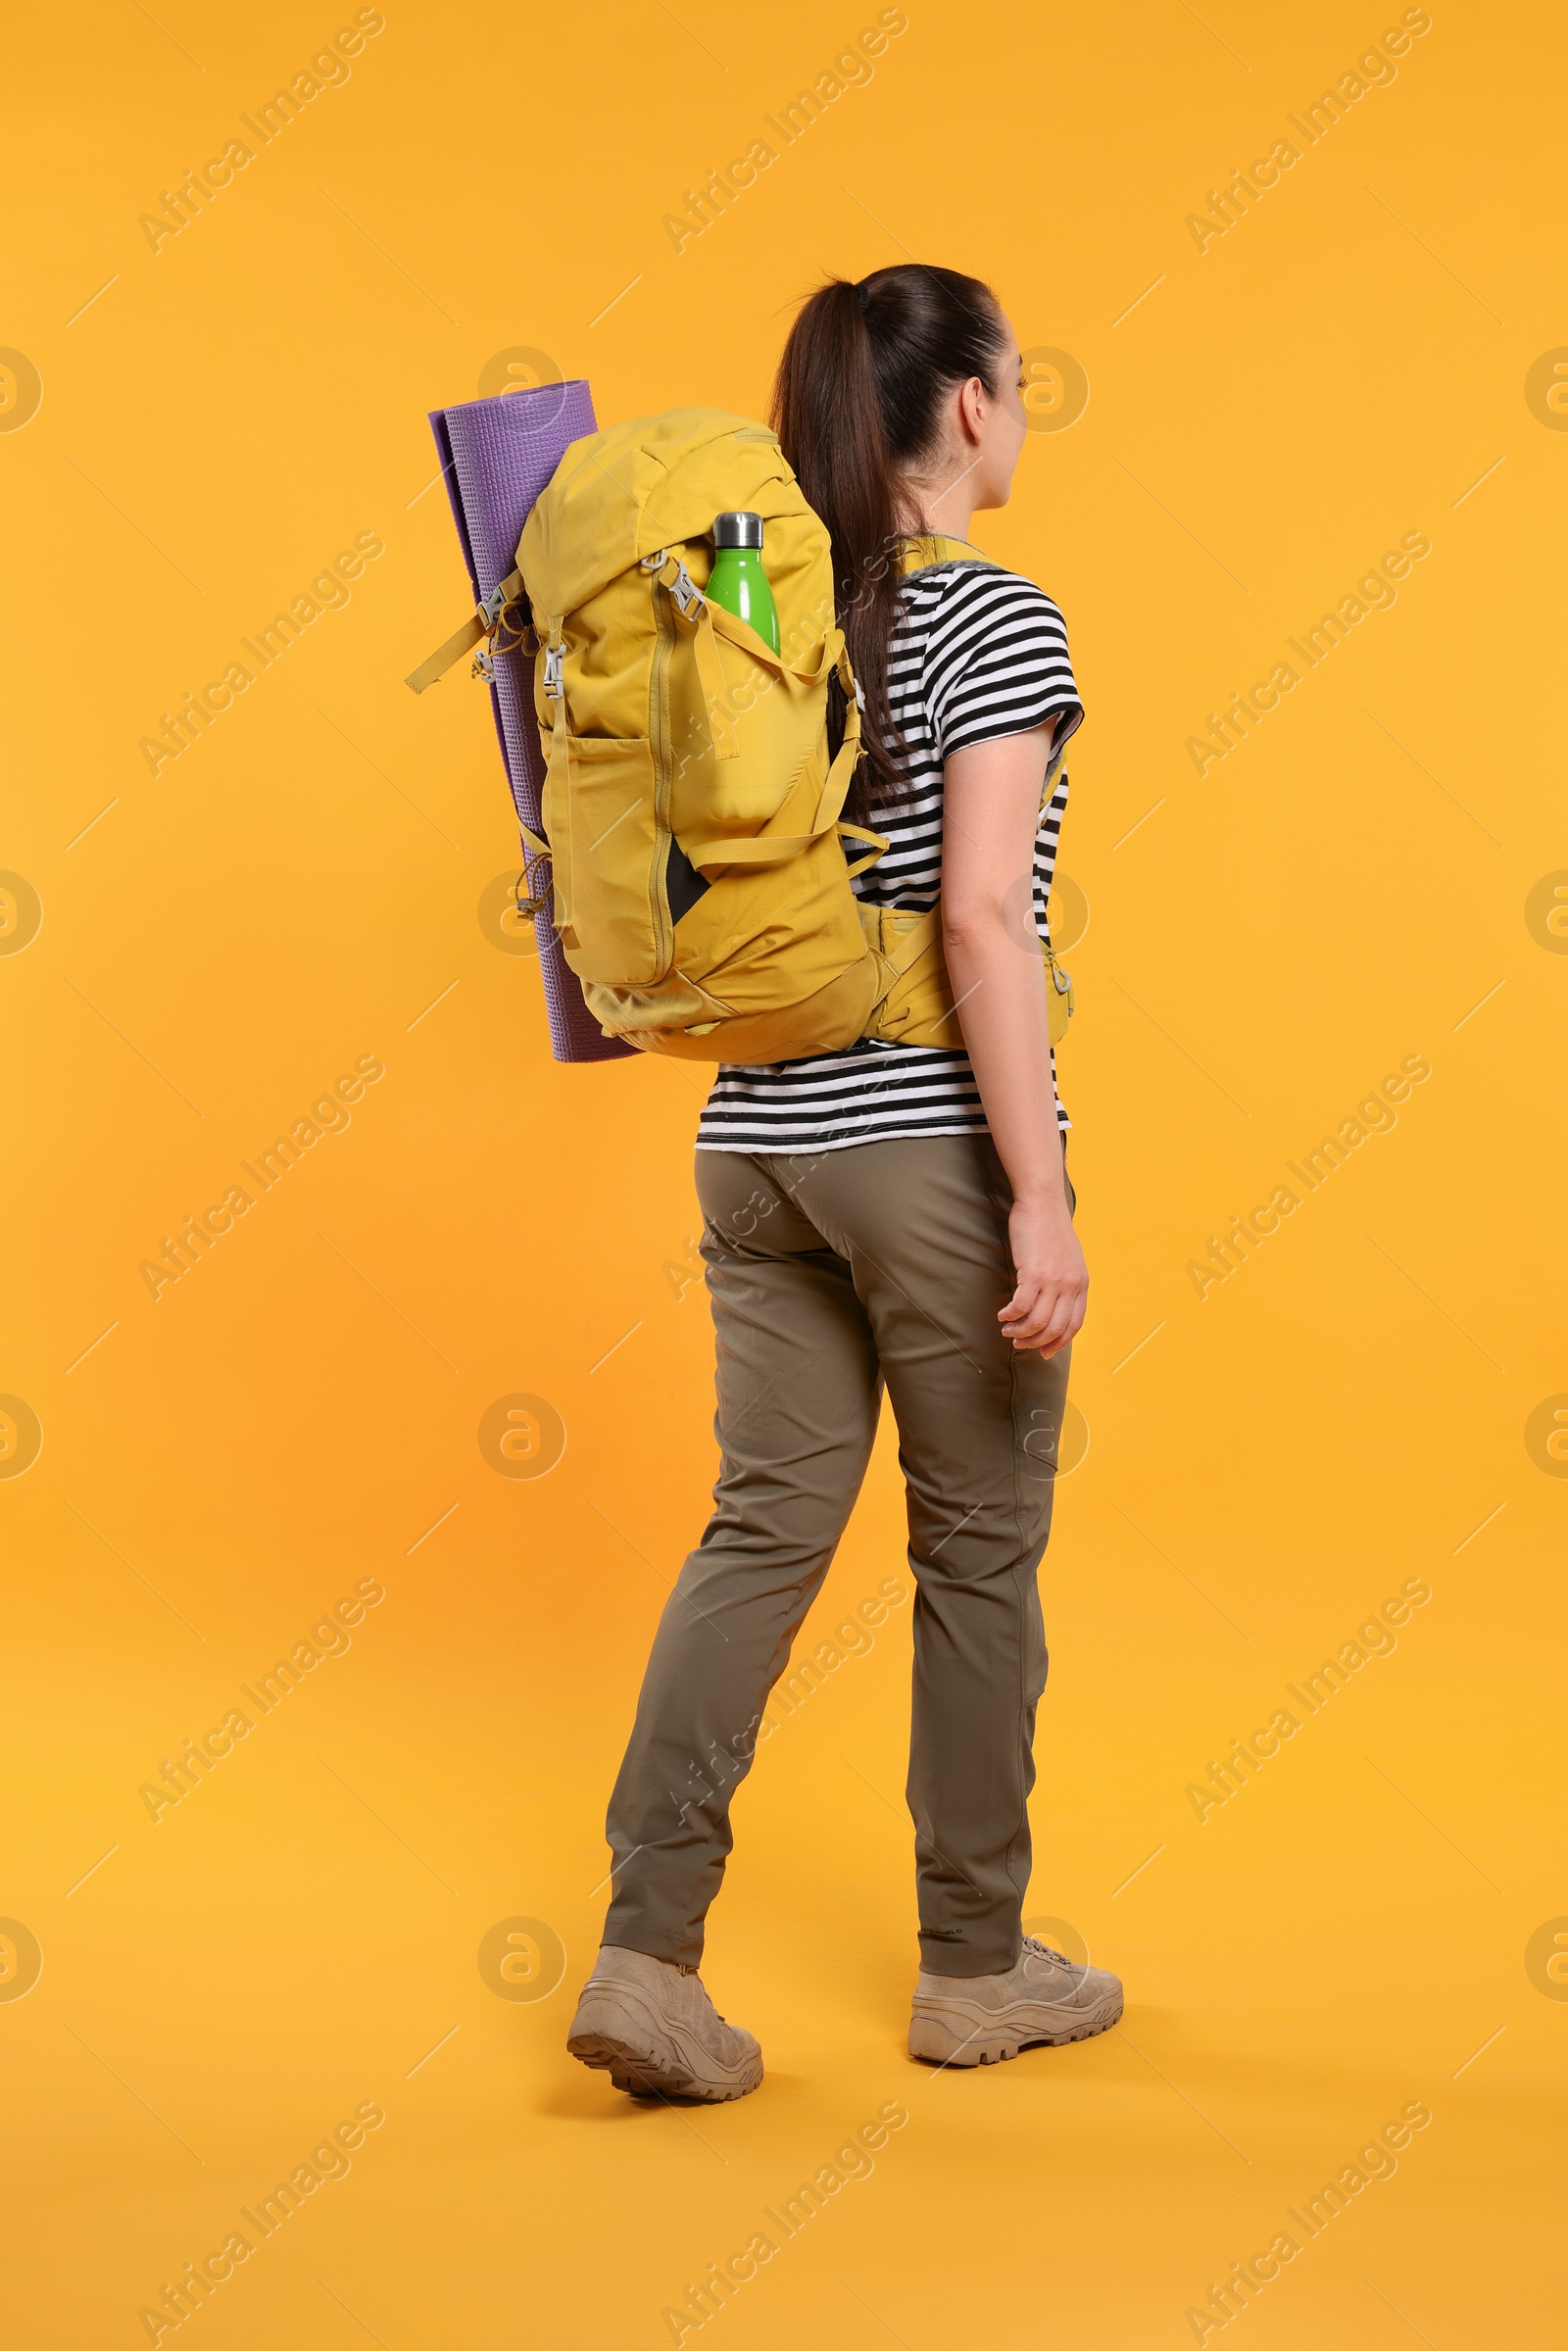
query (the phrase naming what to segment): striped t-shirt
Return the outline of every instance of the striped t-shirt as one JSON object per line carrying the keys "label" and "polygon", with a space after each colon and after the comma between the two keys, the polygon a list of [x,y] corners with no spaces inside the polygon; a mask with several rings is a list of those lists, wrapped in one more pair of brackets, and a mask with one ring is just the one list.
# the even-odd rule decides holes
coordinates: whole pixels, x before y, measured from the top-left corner
{"label": "striped t-shirt", "polygon": [[[906,578],[890,652],[890,712],[907,747],[906,796],[895,808],[872,810],[871,825],[891,842],[881,860],[852,882],[858,897],[878,905],[925,912],[935,904],[941,885],[944,759],[961,749],[1039,727],[1056,713],[1054,765],[1083,714],[1069,661],[1064,621],[1056,606],[1032,582],[989,564],[962,562],[934,565]],[[699,1123],[698,1149],[802,1153],[886,1140],[987,1132],[987,1121],[966,1052],[865,1041],[832,1053],[769,1065],[720,1065]],[[1036,929],[1048,937],[1046,910],[1068,786],[1059,770],[1038,833],[1032,892]],[[1058,1122],[1070,1124],[1058,1101]]]}

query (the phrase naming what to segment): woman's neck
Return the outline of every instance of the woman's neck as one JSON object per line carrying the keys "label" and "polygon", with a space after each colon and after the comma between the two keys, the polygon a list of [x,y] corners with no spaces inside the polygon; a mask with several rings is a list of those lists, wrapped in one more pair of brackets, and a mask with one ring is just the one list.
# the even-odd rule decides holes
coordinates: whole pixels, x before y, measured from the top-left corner
{"label": "woman's neck", "polygon": [[908,535],[937,535],[967,542],[975,505],[974,462],[958,460],[950,470],[930,477],[906,474],[902,482],[901,528]]}

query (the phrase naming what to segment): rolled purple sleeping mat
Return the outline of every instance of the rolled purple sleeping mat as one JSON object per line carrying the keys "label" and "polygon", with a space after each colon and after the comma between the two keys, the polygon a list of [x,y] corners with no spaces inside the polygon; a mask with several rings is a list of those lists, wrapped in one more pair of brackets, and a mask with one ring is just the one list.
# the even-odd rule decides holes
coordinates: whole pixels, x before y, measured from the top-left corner
{"label": "rolled purple sleeping mat", "polygon": [[[488,597],[513,570],[523,523],[569,443],[597,429],[588,384],[580,379],[475,400],[429,414],[476,604]],[[541,803],[545,772],[533,704],[533,660],[516,647],[495,651],[491,695],[498,737],[517,816],[533,831],[542,832]],[[553,1057],[561,1062],[589,1062],[628,1056],[637,1050],[606,1036],[588,1011],[547,913],[535,917]]]}

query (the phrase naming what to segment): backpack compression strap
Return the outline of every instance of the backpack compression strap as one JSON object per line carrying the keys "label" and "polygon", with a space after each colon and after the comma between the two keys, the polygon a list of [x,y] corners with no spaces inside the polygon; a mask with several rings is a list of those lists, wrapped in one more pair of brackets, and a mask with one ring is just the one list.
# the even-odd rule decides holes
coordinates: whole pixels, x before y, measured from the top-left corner
{"label": "backpack compression strap", "polygon": [[528,607],[520,571],[514,569],[476,609],[472,616],[405,680],[417,695],[433,684],[470,649],[485,639],[493,640],[503,625],[515,632],[514,641],[520,640],[528,621]]}
{"label": "backpack compression strap", "polygon": [[684,562],[666,550],[642,560],[641,568],[653,572],[668,592],[682,620],[694,623],[696,665],[706,704],[714,755],[719,760],[734,760],[740,753],[722,668],[713,639],[712,605],[691,578]]}

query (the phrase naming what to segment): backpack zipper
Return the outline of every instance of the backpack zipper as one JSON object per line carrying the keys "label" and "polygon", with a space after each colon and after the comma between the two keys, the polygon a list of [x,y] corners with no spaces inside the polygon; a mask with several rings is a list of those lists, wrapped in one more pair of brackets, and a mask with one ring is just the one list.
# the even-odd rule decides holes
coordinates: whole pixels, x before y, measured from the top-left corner
{"label": "backpack zipper", "polygon": [[656,839],[662,833],[665,845],[649,874],[660,975],[668,970],[673,958],[673,925],[667,903],[666,879],[672,784],[668,716],[668,668],[674,637],[674,620],[656,572],[663,560],[662,551],[653,559],[645,559],[641,567],[649,573],[656,628],[656,644],[651,675],[649,739],[654,768]]}

